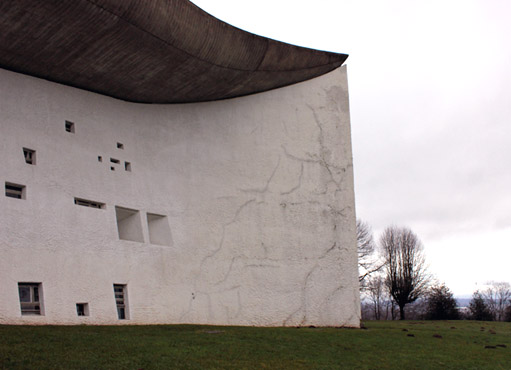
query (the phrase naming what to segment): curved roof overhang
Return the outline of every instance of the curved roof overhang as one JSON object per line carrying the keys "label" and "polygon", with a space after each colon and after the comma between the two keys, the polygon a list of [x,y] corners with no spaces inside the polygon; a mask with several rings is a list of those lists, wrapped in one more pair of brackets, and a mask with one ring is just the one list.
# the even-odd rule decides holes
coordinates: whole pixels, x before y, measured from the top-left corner
{"label": "curved roof overhang", "polygon": [[132,102],[149,103],[181,103],[217,100],[241,96],[281,87],[316,77],[339,67],[346,60],[347,55],[327,52],[294,46],[245,32],[213,17],[187,0],[2,0],[0,4],[0,67]]}

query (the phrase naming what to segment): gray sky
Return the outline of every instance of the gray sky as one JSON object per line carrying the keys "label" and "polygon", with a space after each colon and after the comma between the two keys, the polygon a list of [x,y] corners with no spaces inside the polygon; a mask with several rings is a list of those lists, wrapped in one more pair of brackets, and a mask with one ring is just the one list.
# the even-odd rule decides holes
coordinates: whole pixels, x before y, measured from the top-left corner
{"label": "gray sky", "polygon": [[192,0],[196,5],[232,25],[260,35],[302,46],[350,54],[347,62],[349,79],[357,216],[372,225],[376,238],[387,225],[410,226],[423,241],[430,268],[438,280],[447,284],[456,295],[469,295],[490,280],[511,282],[511,39],[511,0],[317,0],[313,1],[269,0]]}

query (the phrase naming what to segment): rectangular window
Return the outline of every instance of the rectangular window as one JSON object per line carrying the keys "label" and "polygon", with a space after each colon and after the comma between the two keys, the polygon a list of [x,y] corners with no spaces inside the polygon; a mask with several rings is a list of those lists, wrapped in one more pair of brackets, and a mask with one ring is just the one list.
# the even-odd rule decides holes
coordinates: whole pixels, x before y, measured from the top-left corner
{"label": "rectangular window", "polygon": [[127,312],[126,285],[118,284],[114,284],[113,286],[116,305],[118,317],[119,320],[123,320],[128,318]]}
{"label": "rectangular window", "polygon": [[124,144],[123,144],[119,142],[117,144],[117,148],[120,149],[124,149]]}
{"label": "rectangular window", "polygon": [[110,162],[117,164],[121,163],[120,162],[120,160],[112,158],[110,158]]}
{"label": "rectangular window", "polygon": [[125,171],[131,172],[131,163],[129,162],[124,161],[126,162],[124,162],[125,166]]}
{"label": "rectangular window", "polygon": [[159,245],[168,246],[172,246],[172,239],[171,232],[167,217],[163,215],[159,215],[150,213],[147,213],[147,219],[149,235],[150,243]]}
{"label": "rectangular window", "polygon": [[20,301],[21,313],[23,315],[41,315],[41,308],[42,304],[41,299],[41,283],[18,283],[19,297]]}
{"label": "rectangular window", "polygon": [[98,202],[89,200],[87,200],[78,198],[74,198],[74,203],[77,205],[94,208],[100,209],[104,209],[106,204]]}
{"label": "rectangular window", "polygon": [[115,208],[119,239],[132,241],[144,243],[141,219],[139,211],[137,210],[130,209],[116,206]]}
{"label": "rectangular window", "polygon": [[5,185],[5,195],[8,197],[19,199],[25,199],[26,194],[24,185],[22,185],[11,183],[6,182]]}
{"label": "rectangular window", "polygon": [[25,161],[28,164],[34,165],[36,164],[35,160],[36,160],[35,154],[36,154],[35,150],[30,149],[26,148],[23,148],[23,150]]}
{"label": "rectangular window", "polygon": [[102,162],[102,156],[98,156],[98,162]]}
{"label": "rectangular window", "polygon": [[77,316],[89,316],[89,312],[88,303],[76,303]]}
{"label": "rectangular window", "polygon": [[75,124],[73,122],[65,120],[65,128],[66,132],[73,133],[75,133]]}

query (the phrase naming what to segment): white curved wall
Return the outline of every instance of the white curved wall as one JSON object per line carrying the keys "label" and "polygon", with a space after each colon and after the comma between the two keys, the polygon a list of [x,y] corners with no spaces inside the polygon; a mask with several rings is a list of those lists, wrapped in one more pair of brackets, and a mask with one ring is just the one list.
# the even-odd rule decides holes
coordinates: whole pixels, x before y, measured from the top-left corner
{"label": "white curved wall", "polygon": [[[322,77],[265,93],[217,102],[180,105],[145,105],[129,103],[0,69],[0,186],[0,324],[120,324],[187,323],[242,325],[290,325],[359,326],[359,304],[352,164],[346,72],[344,66]],[[21,316],[17,282],[41,282],[44,298],[44,316]],[[116,220],[116,206],[140,211],[133,217],[140,230],[127,228],[144,242],[120,240]],[[118,320],[112,284],[127,284],[129,320]],[[4,182],[26,185],[26,200],[4,197]],[[105,209],[88,208],[74,204],[74,197],[105,203]],[[22,148],[36,149],[36,165],[25,164]],[[88,302],[90,316],[77,317],[77,302]],[[65,119],[75,123],[75,133],[65,132]],[[131,163],[131,172],[123,170],[125,160]],[[118,159],[120,164],[110,163],[110,158]],[[116,148],[119,141],[125,149]]]}

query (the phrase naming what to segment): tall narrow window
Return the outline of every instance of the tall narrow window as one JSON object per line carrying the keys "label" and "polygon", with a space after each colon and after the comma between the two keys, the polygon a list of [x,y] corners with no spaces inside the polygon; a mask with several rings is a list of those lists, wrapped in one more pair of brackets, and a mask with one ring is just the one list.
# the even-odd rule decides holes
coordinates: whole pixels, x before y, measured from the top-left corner
{"label": "tall narrow window", "polygon": [[8,197],[19,199],[25,199],[26,196],[25,187],[26,186],[22,185],[11,183],[6,182],[5,185],[5,195]]}
{"label": "tall narrow window", "polygon": [[126,161],[124,163],[125,167],[125,171],[131,172],[131,163]]}
{"label": "tall narrow window", "polygon": [[66,132],[73,133],[75,133],[75,124],[73,122],[65,120],[65,128]]}
{"label": "tall narrow window", "polygon": [[123,320],[128,318],[127,312],[127,308],[126,303],[127,303],[126,290],[126,285],[118,284],[113,284],[115,298],[118,317],[118,319]]}
{"label": "tall narrow window", "polygon": [[28,164],[35,165],[36,163],[36,158],[35,154],[36,154],[35,150],[30,149],[26,148],[23,148],[23,150],[25,161]]}
{"label": "tall narrow window", "polygon": [[19,297],[20,301],[21,313],[23,315],[41,315],[42,310],[41,309],[42,304],[41,299],[41,283],[18,283]]}

